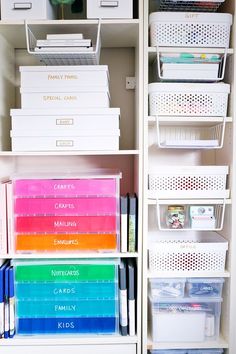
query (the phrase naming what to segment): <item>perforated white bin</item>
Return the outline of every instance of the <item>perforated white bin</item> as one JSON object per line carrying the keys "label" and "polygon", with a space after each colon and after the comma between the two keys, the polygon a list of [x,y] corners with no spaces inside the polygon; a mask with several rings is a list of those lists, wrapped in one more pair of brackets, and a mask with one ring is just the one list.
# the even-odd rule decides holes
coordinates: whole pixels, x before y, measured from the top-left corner
{"label": "perforated white bin", "polygon": [[177,116],[202,116],[225,117],[227,113],[228,97],[230,90],[230,85],[222,83],[213,84],[209,83],[200,84],[196,83],[151,83],[149,86],[149,115],[162,115],[166,116],[170,115]]}
{"label": "perforated white bin", "polygon": [[154,171],[150,171],[149,176],[149,193],[150,197],[161,199],[186,198],[190,199],[197,198],[226,198],[229,196],[229,192],[226,188],[226,180],[228,172],[228,166],[159,166],[159,168]]}
{"label": "perforated white bin", "polygon": [[159,275],[177,274],[183,272],[190,273],[196,275],[202,272],[209,272],[213,274],[219,272],[224,272],[225,268],[226,251],[228,250],[228,242],[222,237],[216,233],[212,232],[198,234],[200,233],[189,232],[187,237],[181,234],[171,234],[150,232],[150,236],[153,240],[156,239],[156,241],[149,244],[149,270],[152,272],[158,272]]}
{"label": "perforated white bin", "polygon": [[196,13],[182,12],[155,12],[150,14],[149,18],[150,32],[150,42],[151,46],[198,47],[229,48],[230,31],[230,27],[232,24],[232,15],[224,13],[202,13],[194,12]]}

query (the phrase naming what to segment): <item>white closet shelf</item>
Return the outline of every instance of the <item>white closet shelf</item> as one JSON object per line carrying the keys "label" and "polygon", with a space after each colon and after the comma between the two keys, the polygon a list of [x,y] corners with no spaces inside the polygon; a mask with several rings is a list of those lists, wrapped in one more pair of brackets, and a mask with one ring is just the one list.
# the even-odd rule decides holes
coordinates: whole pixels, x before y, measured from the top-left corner
{"label": "white closet shelf", "polygon": [[[113,20],[105,20],[101,20],[101,29],[102,47],[134,47],[138,45],[137,41],[139,29],[139,20],[135,19]],[[78,25],[85,26],[87,25],[91,27],[97,26],[98,20],[47,20],[45,21],[29,21],[27,22],[34,30],[41,39],[45,38],[47,33],[60,33],[60,31],[74,33],[78,32]],[[16,48],[26,48],[25,26],[24,21],[0,21],[0,32],[11,45]]]}
{"label": "white closet shelf", "polygon": [[108,151],[100,151],[92,150],[90,151],[63,151],[35,152],[24,152],[4,151],[0,151],[0,156],[6,156],[8,157],[13,156],[11,157],[20,156],[84,156],[84,155],[88,156],[92,156],[97,155],[97,156],[106,155],[113,155],[117,156],[122,155],[139,155],[139,150],[128,150]]}
{"label": "white closet shelf", "polygon": [[147,278],[192,278],[200,278],[209,277],[209,278],[213,277],[213,278],[217,277],[229,278],[230,276],[229,270],[228,272],[227,270],[223,272],[200,272],[197,274],[193,272],[189,271],[190,272],[176,272],[176,273],[172,271],[170,272],[152,272],[148,271],[147,276]]}
{"label": "white closet shelf", "polygon": [[[211,126],[217,123],[221,123],[223,118],[221,117],[180,117],[176,116],[172,117],[168,116],[158,116],[158,118],[160,125],[168,125],[172,126],[173,124],[177,125],[198,126]],[[154,116],[148,116],[148,122],[150,126],[156,122],[156,117]],[[231,123],[232,121],[232,117],[226,117],[226,123]]]}
{"label": "white closet shelf", "polygon": [[110,253],[112,252],[103,253],[93,252],[95,253],[90,252],[78,253],[80,252],[74,253],[67,253],[60,253],[58,252],[50,253],[44,252],[46,253],[19,254],[20,253],[15,254],[13,253],[4,255],[0,253],[0,259],[35,259],[35,258],[40,259],[56,259],[60,258],[65,259],[71,258],[69,259],[86,258],[135,258],[139,256],[138,252],[132,253],[124,253],[118,252]]}
{"label": "white closet shelf", "polygon": [[56,346],[62,345],[66,345],[70,346],[77,345],[88,345],[92,344],[96,345],[113,344],[130,344],[139,342],[137,336],[130,336],[112,335],[108,336],[104,335],[90,336],[81,336],[75,335],[67,336],[59,335],[61,336],[54,335],[56,336],[35,336],[34,338],[27,336],[27,341],[25,336],[17,336],[17,334],[14,338],[10,339],[5,339],[1,340],[1,346],[31,346],[58,345]]}
{"label": "white closet shelf", "polygon": [[218,348],[216,349],[223,348],[228,348],[229,346],[227,341],[221,336],[220,336],[218,340],[212,341],[200,342],[202,343],[196,342],[198,343],[192,342],[181,342],[177,343],[169,342],[161,343],[163,342],[157,343],[153,343],[149,338],[147,347],[152,350],[155,349],[197,349],[199,348],[204,349],[208,349]]}
{"label": "white closet shelf", "polygon": [[[203,54],[222,54],[222,56],[225,52],[225,48],[200,48],[190,47],[192,48],[186,47],[159,47],[159,52],[164,53],[184,53]],[[149,61],[151,62],[156,59],[157,55],[157,48],[155,47],[148,47],[148,51]],[[228,48],[227,51],[227,55],[231,55],[234,53],[234,49],[232,48]]]}
{"label": "white closet shelf", "polygon": [[[218,199],[220,198],[214,199],[196,199],[193,198],[189,199],[160,199],[162,205],[163,204],[169,205],[174,204],[189,204],[187,205],[196,204],[201,204],[204,200],[204,205],[205,203],[214,204],[221,204],[224,199]],[[149,198],[148,201],[148,205],[156,205],[156,200],[154,197],[153,199]],[[225,199],[225,204],[229,205],[232,203],[231,199]]]}

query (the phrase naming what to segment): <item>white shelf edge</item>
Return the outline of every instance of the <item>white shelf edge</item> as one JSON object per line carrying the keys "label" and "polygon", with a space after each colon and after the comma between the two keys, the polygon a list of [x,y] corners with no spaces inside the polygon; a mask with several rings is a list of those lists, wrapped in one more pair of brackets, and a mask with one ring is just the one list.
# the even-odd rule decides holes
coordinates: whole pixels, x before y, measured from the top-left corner
{"label": "white shelf edge", "polygon": [[48,253],[44,252],[46,253],[18,254],[11,253],[7,254],[0,254],[0,259],[35,259],[35,258],[40,259],[56,259],[61,258],[63,259],[68,258],[72,259],[81,258],[136,258],[140,255],[139,254],[138,252],[130,253],[124,253],[118,252],[110,253],[112,252],[106,253],[90,253],[92,252],[84,253],[63,253],[63,254],[58,252],[52,253]]}
{"label": "white shelf edge", "polygon": [[[224,54],[225,52],[225,48],[211,48],[203,47],[205,48],[190,47],[192,48],[186,47],[159,47],[159,51],[163,53],[163,52],[168,53],[184,53],[182,52],[189,53],[200,53],[219,54]],[[157,50],[156,47],[148,47],[148,52],[151,56],[151,54],[156,54]],[[230,56],[231,55],[234,53],[234,49],[232,48],[228,48],[227,52]]]}
{"label": "white shelf edge", "polygon": [[97,155],[97,156],[104,155],[112,155],[116,156],[131,155],[139,155],[141,151],[137,150],[128,150],[108,151],[98,151],[92,150],[90,151],[57,151],[33,152],[24,152],[4,151],[0,151],[0,157],[5,156],[57,156],[84,156],[84,155],[88,156],[92,156]]}
{"label": "white shelf edge", "polygon": [[[215,204],[221,204],[224,200],[223,198],[211,199],[208,198],[200,199],[191,198],[187,199],[182,199],[178,198],[174,199],[169,199],[165,198],[167,199],[160,199],[160,204],[173,204],[177,203],[188,204],[192,204],[192,203],[196,204],[200,204],[204,202],[204,203]],[[156,205],[156,199],[154,199],[148,198],[148,205]],[[230,199],[225,199],[225,204],[230,205],[232,204],[232,200]]]}
{"label": "white shelf edge", "polygon": [[199,272],[197,275],[196,272],[172,272],[152,272],[148,271],[147,276],[148,279],[151,278],[197,278],[209,277],[210,278],[214,277],[219,278],[223,277],[224,278],[230,278],[230,272],[226,270],[227,271],[221,272]]}
{"label": "white shelf edge", "polygon": [[200,349],[198,348],[205,349],[214,349],[228,348],[229,346],[228,342],[221,336],[220,336],[218,340],[212,341],[200,342],[181,342],[177,343],[169,342],[161,343],[163,342],[157,343],[153,343],[149,338],[147,345],[147,349]]}
{"label": "white shelf edge", "polygon": [[[196,124],[200,124],[205,125],[215,123],[222,123],[222,117],[185,117],[181,116],[181,117],[176,116],[172,117],[168,116],[158,116],[158,119],[160,123],[172,123],[181,124],[186,123],[187,125]],[[156,117],[154,116],[148,116],[147,120],[149,124],[152,124],[156,122]],[[233,121],[232,117],[226,117],[226,123],[230,123]]]}
{"label": "white shelf edge", "polygon": [[93,344],[97,345],[112,344],[133,344],[138,342],[138,336],[132,336],[110,335],[111,336],[103,335],[92,336],[86,335],[87,336],[77,335],[65,336],[61,335],[60,336],[55,335],[54,337],[36,336],[34,338],[27,336],[16,336],[11,339],[1,339],[1,346],[29,346],[62,345],[86,345]]}
{"label": "white shelf edge", "polygon": [[[30,25],[67,25],[82,24],[86,24],[90,25],[93,24],[95,25],[99,22],[95,19],[67,19],[63,20],[56,19],[52,20],[29,20],[26,22]],[[141,20],[137,19],[101,19],[101,24],[109,24],[139,24]],[[20,25],[24,26],[24,20],[0,20],[0,26],[13,26]]]}

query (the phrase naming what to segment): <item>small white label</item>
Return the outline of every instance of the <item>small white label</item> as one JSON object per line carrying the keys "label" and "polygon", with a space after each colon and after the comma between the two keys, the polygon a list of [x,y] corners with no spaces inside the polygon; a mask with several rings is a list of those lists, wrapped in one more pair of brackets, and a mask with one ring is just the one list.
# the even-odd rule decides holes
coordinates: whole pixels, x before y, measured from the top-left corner
{"label": "small white label", "polygon": [[74,144],[73,140],[57,140],[56,142],[56,146],[59,147],[73,147],[74,145]]}
{"label": "small white label", "polygon": [[120,322],[121,326],[127,326],[128,324],[128,313],[127,294],[127,290],[121,290],[119,291],[120,297],[119,296],[120,303],[120,307],[119,311],[120,315]]}
{"label": "small white label", "polygon": [[63,119],[56,119],[56,125],[74,125],[74,119],[65,118]]}

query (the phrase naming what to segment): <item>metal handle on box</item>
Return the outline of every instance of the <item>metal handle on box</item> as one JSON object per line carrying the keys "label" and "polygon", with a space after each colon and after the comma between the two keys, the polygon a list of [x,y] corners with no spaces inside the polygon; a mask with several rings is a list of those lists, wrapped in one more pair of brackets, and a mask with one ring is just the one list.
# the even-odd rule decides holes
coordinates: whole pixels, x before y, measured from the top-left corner
{"label": "metal handle on box", "polygon": [[118,7],[119,5],[119,1],[100,1],[100,7]]}
{"label": "metal handle on box", "polygon": [[30,2],[26,2],[28,3],[14,3],[14,5],[13,9],[16,10],[28,10],[32,9],[32,3]]}

